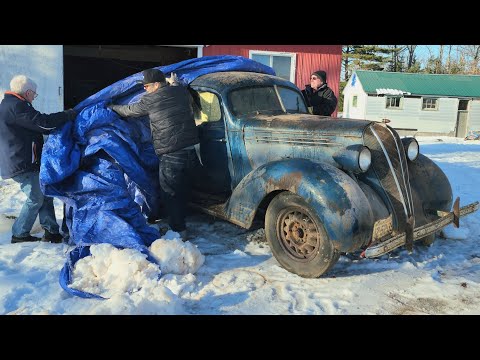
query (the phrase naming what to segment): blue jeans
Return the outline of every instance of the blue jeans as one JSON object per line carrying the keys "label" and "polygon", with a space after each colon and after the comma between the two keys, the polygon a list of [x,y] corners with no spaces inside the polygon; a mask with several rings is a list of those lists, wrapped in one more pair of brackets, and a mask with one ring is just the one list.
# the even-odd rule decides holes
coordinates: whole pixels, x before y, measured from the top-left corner
{"label": "blue jeans", "polygon": [[161,189],[161,195],[169,217],[169,225],[172,230],[178,232],[185,230],[186,226],[185,220],[187,208],[187,204],[191,191],[191,183],[195,173],[195,169],[198,164],[198,159],[194,149],[188,150],[183,149],[171,153],[162,155],[160,159],[159,172],[159,178]]}
{"label": "blue jeans", "polygon": [[44,196],[40,188],[39,177],[39,172],[26,172],[12,178],[15,182],[19,183],[22,191],[27,197],[18,217],[12,227],[12,235],[16,237],[28,237],[38,214],[41,227],[54,234],[59,233],[59,227],[56,220],[53,202],[53,198]]}

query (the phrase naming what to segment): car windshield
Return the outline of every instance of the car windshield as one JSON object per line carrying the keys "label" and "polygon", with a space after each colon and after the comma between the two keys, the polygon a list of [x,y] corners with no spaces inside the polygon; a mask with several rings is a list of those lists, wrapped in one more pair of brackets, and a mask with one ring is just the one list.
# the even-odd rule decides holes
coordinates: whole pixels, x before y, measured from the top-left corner
{"label": "car windshield", "polygon": [[290,88],[277,86],[265,86],[263,87],[247,87],[234,90],[230,93],[230,100],[232,112],[237,116],[256,114],[293,113],[307,113],[307,111],[303,97],[300,93]]}

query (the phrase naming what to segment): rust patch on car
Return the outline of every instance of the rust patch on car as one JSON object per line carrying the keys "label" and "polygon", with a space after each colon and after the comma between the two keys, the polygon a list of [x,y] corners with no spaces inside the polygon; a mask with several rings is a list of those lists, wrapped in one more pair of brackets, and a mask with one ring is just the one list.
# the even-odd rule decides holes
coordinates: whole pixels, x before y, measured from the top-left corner
{"label": "rust patch on car", "polygon": [[281,179],[276,180],[272,178],[268,179],[266,183],[266,187],[267,193],[275,190],[282,189],[288,190],[294,193],[297,193],[298,188],[302,181],[303,175],[302,177],[302,172],[291,172],[293,173],[286,174],[280,178]]}

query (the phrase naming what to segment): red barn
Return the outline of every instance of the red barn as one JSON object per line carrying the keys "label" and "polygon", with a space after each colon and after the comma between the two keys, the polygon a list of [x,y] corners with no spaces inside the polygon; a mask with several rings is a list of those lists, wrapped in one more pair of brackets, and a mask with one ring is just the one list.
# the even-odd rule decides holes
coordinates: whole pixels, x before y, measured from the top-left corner
{"label": "red barn", "polygon": [[[328,85],[334,92],[338,100],[339,97],[339,88],[341,67],[342,49],[342,45],[205,45],[203,49],[203,56],[218,55],[238,55],[249,58],[270,66],[274,69],[277,75],[285,78],[296,84],[301,90],[304,89],[305,84],[309,84],[311,72],[318,70],[325,70],[327,74],[327,79]],[[336,116],[337,110],[331,115]]]}

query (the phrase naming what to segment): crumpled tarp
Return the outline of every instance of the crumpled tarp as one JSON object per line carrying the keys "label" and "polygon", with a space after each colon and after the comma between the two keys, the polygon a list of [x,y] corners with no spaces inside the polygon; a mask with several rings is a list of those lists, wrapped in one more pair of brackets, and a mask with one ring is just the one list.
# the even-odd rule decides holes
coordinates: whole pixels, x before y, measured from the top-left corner
{"label": "crumpled tarp", "polygon": [[[134,248],[147,255],[150,261],[154,261],[147,249],[160,235],[157,229],[146,224],[146,216],[154,215],[159,206],[158,160],[152,145],[148,117],[124,120],[104,105],[112,100],[117,104],[127,104],[138,101],[144,91],[142,85],[136,82],[143,79],[141,71],[107,87],[84,100],[75,107],[79,114],[74,121],[68,123],[51,133],[43,148],[40,176],[41,188],[45,195],[57,197],[66,204],[67,222],[70,232],[71,240],[77,246],[67,255],[67,260],[61,271],[59,281],[62,288],[70,294],[86,298],[102,298],[101,296],[70,288],[74,265],[80,259],[90,254],[89,245],[107,242],[119,248]],[[275,75],[272,68],[239,56],[209,56],[191,59],[167,66],[156,67],[169,77],[173,71],[184,84],[188,84],[201,75],[222,71],[248,71]]]}

